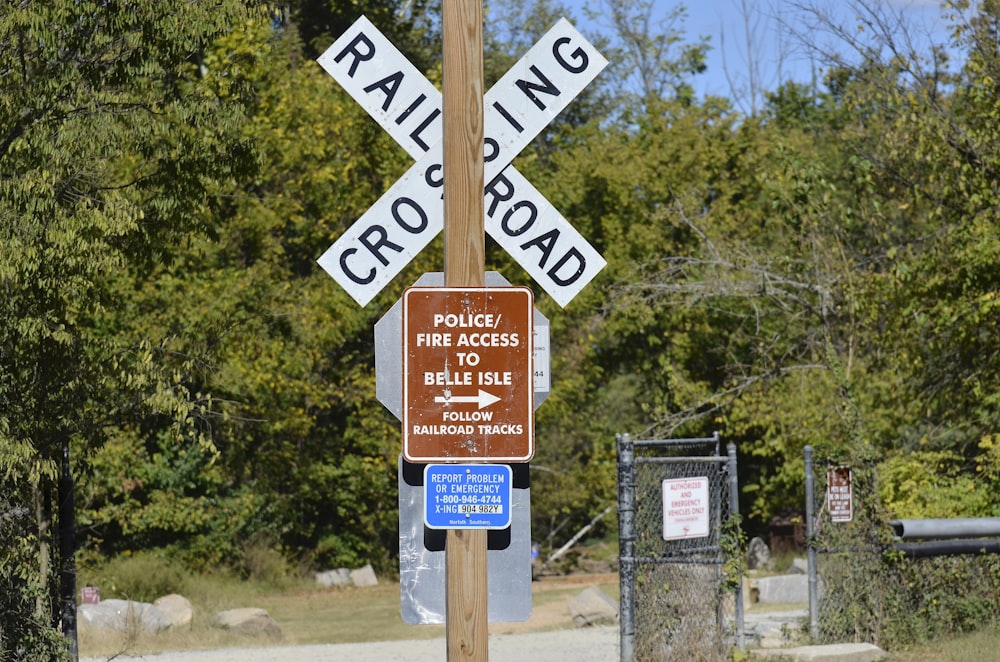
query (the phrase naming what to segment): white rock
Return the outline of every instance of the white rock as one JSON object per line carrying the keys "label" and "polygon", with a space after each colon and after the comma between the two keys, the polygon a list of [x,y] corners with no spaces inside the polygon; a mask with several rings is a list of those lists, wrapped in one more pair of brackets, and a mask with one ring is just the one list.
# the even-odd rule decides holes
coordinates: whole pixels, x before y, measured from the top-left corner
{"label": "white rock", "polygon": [[350,572],[350,578],[355,587],[369,587],[378,585],[378,580],[371,565],[369,563],[368,565]]}
{"label": "white rock", "polygon": [[325,588],[348,586],[352,584],[350,571],[346,568],[340,568],[316,573],[316,584]]}
{"label": "white rock", "polygon": [[568,610],[578,627],[588,626],[601,622],[617,620],[619,615],[618,604],[597,586],[591,586],[579,594],[568,603]]}
{"label": "white rock", "polygon": [[168,628],[190,628],[193,622],[194,610],[192,605],[189,600],[178,594],[170,594],[161,597],[154,601],[153,605],[159,609],[165,616],[168,622]]}
{"label": "white rock", "polygon": [[212,623],[216,626],[245,636],[264,636],[275,639],[281,638],[282,633],[280,627],[270,616],[266,610],[258,608],[238,608],[219,612],[215,616]]}
{"label": "white rock", "polygon": [[164,612],[152,604],[118,599],[108,599],[96,604],[82,604],[78,609],[78,620],[82,627],[88,627],[100,630],[129,631],[157,633],[169,627],[169,620]]}

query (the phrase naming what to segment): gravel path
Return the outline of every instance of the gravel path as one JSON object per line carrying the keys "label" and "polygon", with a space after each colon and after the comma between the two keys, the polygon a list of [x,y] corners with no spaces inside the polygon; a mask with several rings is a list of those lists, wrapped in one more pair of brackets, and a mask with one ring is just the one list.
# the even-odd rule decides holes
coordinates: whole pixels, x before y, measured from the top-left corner
{"label": "gravel path", "polygon": [[[115,662],[269,662],[440,662],[447,659],[446,639],[438,639],[344,644],[228,649],[166,653],[133,657],[116,657]],[[559,630],[539,633],[494,635],[489,636],[489,659],[494,662],[563,661],[584,662],[618,662],[619,629],[615,626]],[[103,662],[98,658],[81,658],[81,662]]]}

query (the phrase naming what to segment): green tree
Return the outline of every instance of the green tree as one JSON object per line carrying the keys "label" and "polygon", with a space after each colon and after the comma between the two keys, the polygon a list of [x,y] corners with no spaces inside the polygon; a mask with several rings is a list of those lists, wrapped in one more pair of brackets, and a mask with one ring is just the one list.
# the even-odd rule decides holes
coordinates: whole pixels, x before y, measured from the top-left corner
{"label": "green tree", "polygon": [[[2,566],[5,582],[20,578],[37,589],[33,613],[24,613],[24,592],[4,592],[5,623],[25,624],[19,635],[0,637],[2,655],[36,657],[17,647],[44,641],[50,613],[73,604],[73,589],[64,580],[58,608],[51,548],[54,487],[61,459],[70,447],[83,455],[103,444],[106,427],[122,424],[141,410],[157,409],[183,427],[197,412],[190,393],[180,380],[162,371],[150,343],[115,336],[113,314],[123,302],[120,274],[148,270],[164,247],[218,205],[212,183],[242,173],[252,162],[250,150],[239,134],[244,102],[238,86],[219,94],[208,81],[225,76],[225,63],[206,72],[200,60],[215,38],[243,22],[249,13],[243,2],[171,2],[113,3],[58,0],[12,4],[0,19],[0,70],[5,71],[0,88],[0,283],[0,471],[14,513],[27,506],[34,519],[31,528],[14,536],[33,543],[34,557],[18,556],[18,564]],[[64,552],[59,564],[72,564],[72,545],[62,540]],[[11,610],[21,618],[5,618]]]}
{"label": "green tree", "polygon": [[421,69],[428,68],[435,62],[440,62],[441,44],[438,28],[441,11],[441,0],[369,0],[348,2],[328,0],[291,0],[274,6],[274,23],[289,27],[300,37],[305,56],[313,60],[362,15],[370,20],[404,53]]}
{"label": "green tree", "polygon": [[[879,260],[875,291],[882,305],[871,304],[872,320],[893,342],[880,345],[881,369],[898,375],[903,390],[887,394],[878,404],[893,415],[882,427],[891,430],[880,442],[893,451],[927,453],[950,457],[947,482],[959,485],[971,479],[972,490],[997,495],[995,460],[991,439],[997,427],[1000,366],[990,331],[997,319],[997,202],[997,81],[1000,74],[1000,56],[996,44],[1000,7],[994,2],[970,3],[951,3],[952,47],[958,66],[952,66],[944,48],[914,54],[881,35],[884,55],[855,68],[844,98],[856,119],[849,144],[868,174],[872,194],[882,202],[873,220],[880,233],[873,242],[873,260]],[[900,505],[912,499],[911,491],[897,492]],[[910,489],[924,489],[927,481],[911,481]]]}
{"label": "green tree", "polygon": [[[618,87],[614,71],[608,71],[604,88],[586,113],[547,136],[550,144],[518,161],[518,167],[608,261],[608,267],[563,311],[541,296],[537,304],[552,322],[553,393],[538,411],[533,480],[534,535],[557,545],[615,501],[615,433],[647,429],[657,400],[670,398],[674,392],[670,341],[677,312],[655,306],[631,288],[646,276],[642,266],[655,256],[670,253],[691,240],[688,229],[668,213],[677,200],[702,195],[696,189],[728,131],[727,109],[713,101],[701,107],[673,84],[648,89],[640,96]],[[670,31],[668,43],[658,40],[656,53],[635,53],[645,61],[650,80],[681,82],[691,71],[672,57],[685,58],[692,52],[683,47],[680,32]],[[630,3],[618,9],[629,17],[650,9],[642,3]],[[655,99],[660,92],[678,95]],[[630,43],[623,32],[619,43]],[[697,328],[680,332],[698,334]]]}
{"label": "green tree", "polygon": [[[141,543],[180,552],[202,567],[221,558],[239,568],[243,546],[262,537],[284,553],[319,564],[342,566],[370,562],[388,569],[396,548],[396,457],[399,451],[398,423],[376,402],[372,324],[407,284],[433,259],[425,255],[373,304],[361,309],[316,265],[316,258],[403,172],[409,158],[315,62],[305,56],[298,34],[291,30],[272,31],[264,24],[220,41],[218,52],[254,64],[229,75],[250,89],[253,101],[243,133],[255,146],[260,162],[254,178],[234,178],[218,188],[227,205],[171,246],[155,268],[132,286],[134,308],[142,313],[122,319],[129,335],[152,334],[154,343],[189,366],[178,366],[193,392],[212,395],[209,415],[198,426],[218,450],[213,467],[205,470],[187,505],[196,511],[199,535],[192,537],[181,518],[158,524],[122,506],[147,509],[156,505],[149,491],[140,498],[94,476],[93,542],[113,551]],[[132,486],[138,479],[155,486],[169,483],[180,465],[156,461],[164,452],[153,420],[135,441],[139,462],[120,464]],[[229,506],[246,508],[238,518],[229,516]]]}

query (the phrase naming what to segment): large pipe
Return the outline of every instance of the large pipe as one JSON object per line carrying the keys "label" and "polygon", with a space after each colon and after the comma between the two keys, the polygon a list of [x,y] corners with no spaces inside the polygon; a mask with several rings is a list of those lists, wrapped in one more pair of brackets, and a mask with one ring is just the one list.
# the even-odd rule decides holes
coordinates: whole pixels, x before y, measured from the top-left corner
{"label": "large pipe", "polygon": [[941,540],[937,541],[906,543],[904,542],[896,543],[892,547],[897,551],[910,558],[924,558],[940,556],[975,555],[986,553],[995,554],[1000,553],[1000,540]]}
{"label": "large pipe", "polygon": [[1000,537],[1000,518],[956,518],[952,519],[928,519],[894,520],[889,523],[896,536],[903,540],[924,539],[942,539]]}

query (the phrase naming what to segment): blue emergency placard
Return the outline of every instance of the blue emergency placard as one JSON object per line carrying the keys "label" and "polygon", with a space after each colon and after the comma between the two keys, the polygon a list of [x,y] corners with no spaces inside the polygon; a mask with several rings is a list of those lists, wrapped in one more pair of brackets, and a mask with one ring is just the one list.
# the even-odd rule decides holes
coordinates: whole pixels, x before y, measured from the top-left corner
{"label": "blue emergency placard", "polygon": [[512,470],[509,465],[489,464],[428,464],[424,471],[424,484],[425,524],[431,529],[504,529],[510,526],[512,498]]}

